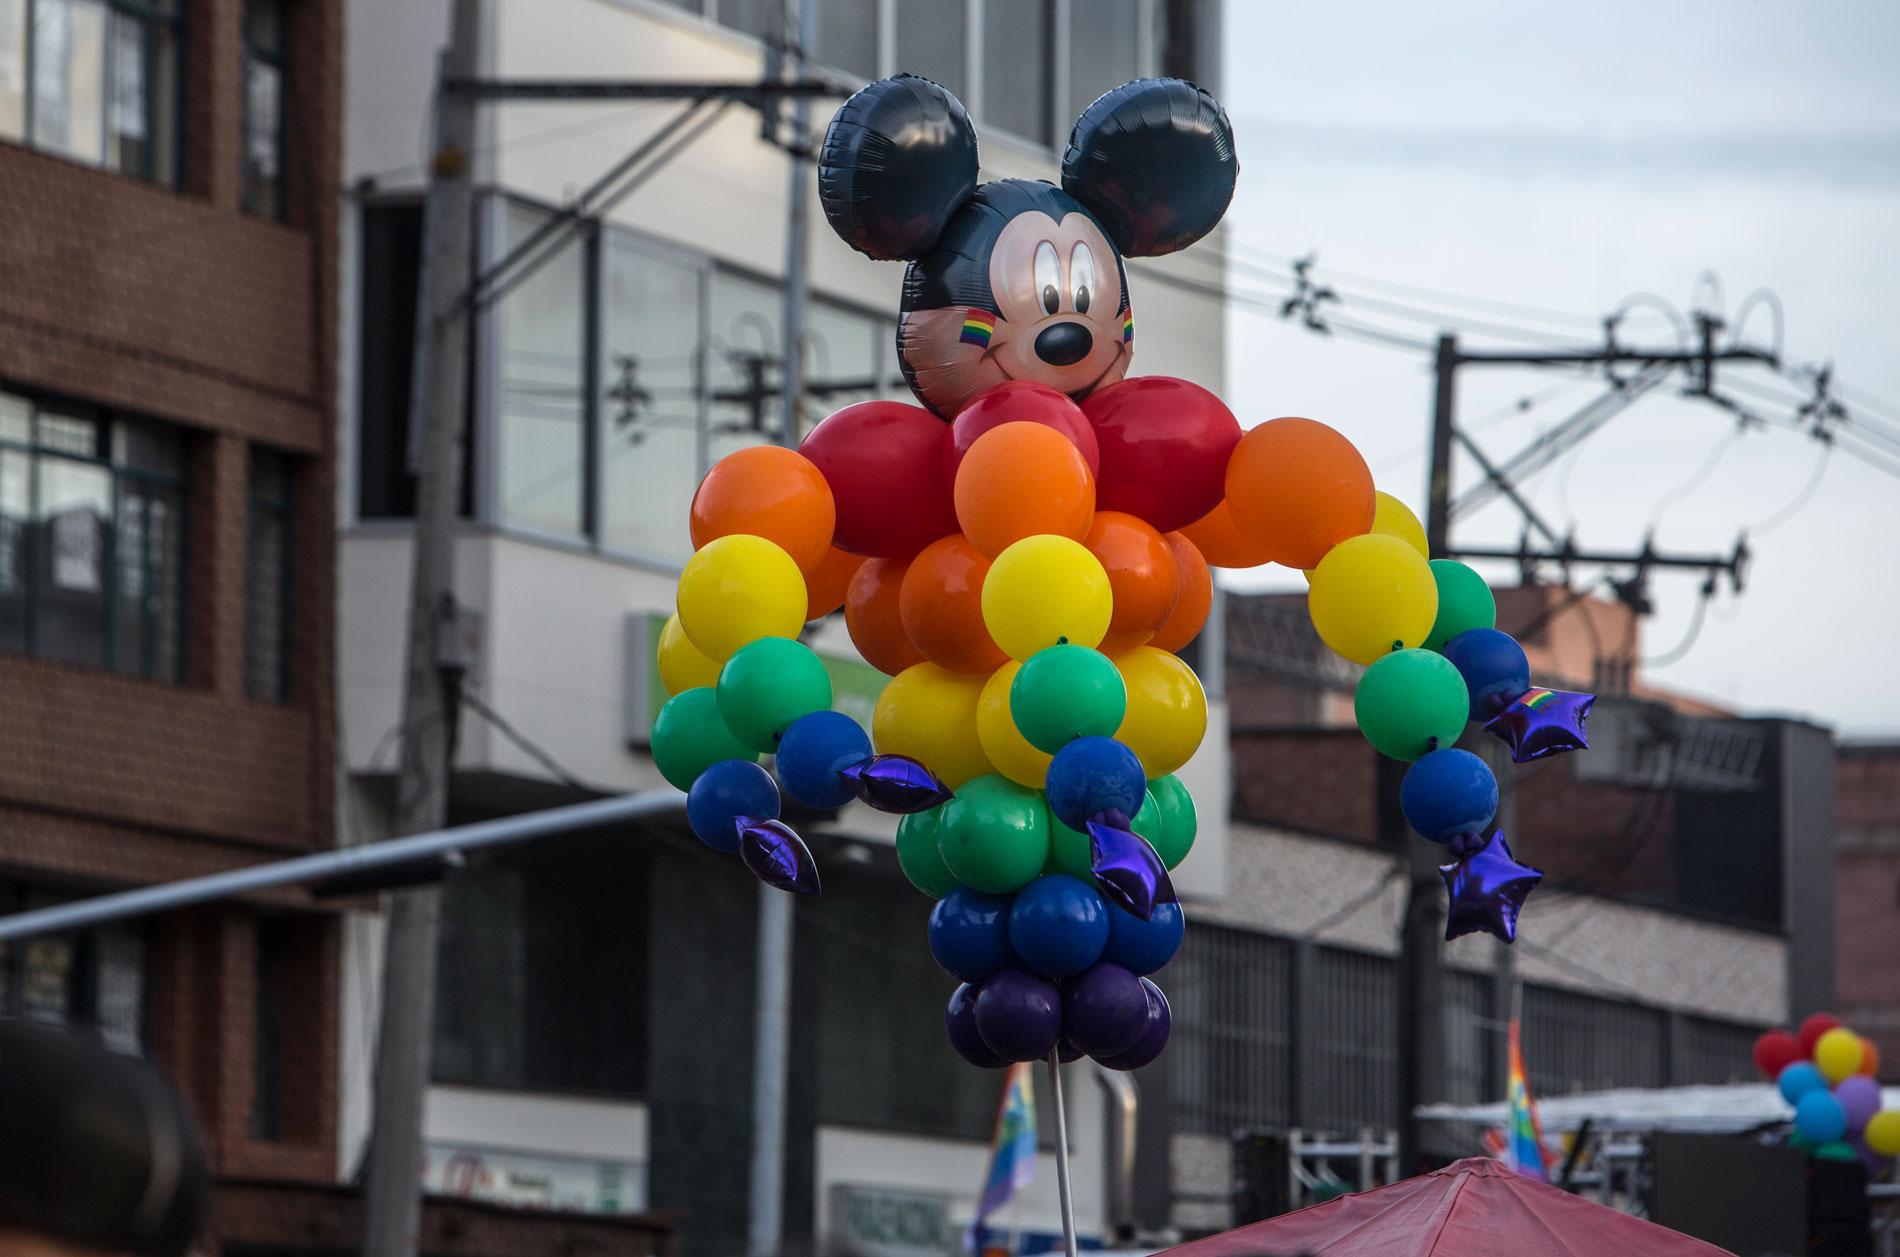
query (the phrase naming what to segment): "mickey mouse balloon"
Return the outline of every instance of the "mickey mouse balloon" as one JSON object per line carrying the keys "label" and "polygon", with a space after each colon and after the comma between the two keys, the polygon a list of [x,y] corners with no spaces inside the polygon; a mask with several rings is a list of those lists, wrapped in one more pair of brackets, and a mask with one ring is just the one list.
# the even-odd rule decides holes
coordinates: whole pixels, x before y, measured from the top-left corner
{"label": "mickey mouse balloon", "polygon": [[942,87],[916,76],[902,75],[866,86],[839,110],[826,133],[819,170],[821,200],[830,224],[846,242],[874,259],[908,261],[897,341],[902,370],[920,401],[942,418],[953,419],[969,400],[1008,380],[1029,380],[1054,387],[1077,401],[1124,378],[1133,350],[1134,324],[1123,258],[1167,254],[1192,244],[1216,226],[1231,200],[1237,175],[1232,129],[1223,110],[1207,92],[1179,79],[1137,79],[1098,98],[1076,123],[1062,165],[1062,184],[1008,178],[978,186],[975,130],[960,102]]}

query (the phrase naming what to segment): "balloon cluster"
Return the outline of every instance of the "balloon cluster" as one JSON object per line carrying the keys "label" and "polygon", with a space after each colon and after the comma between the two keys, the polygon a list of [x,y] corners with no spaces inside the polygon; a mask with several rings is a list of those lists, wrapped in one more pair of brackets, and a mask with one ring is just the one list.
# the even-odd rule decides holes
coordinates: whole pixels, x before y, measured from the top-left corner
{"label": "balloon cluster", "polygon": [[[656,716],[650,740],[657,768],[669,782],[688,793],[687,818],[697,838],[718,851],[738,854],[748,869],[774,888],[817,894],[821,880],[806,844],[780,817],[783,791],[810,808],[834,809],[855,797],[885,812],[908,813],[940,803],[950,793],[927,768],[903,756],[874,756],[870,739],[856,721],[832,710],[832,684],[822,659],[796,639],[806,622],[834,611],[859,560],[832,547],[836,511],[831,491],[819,470],[797,452],[766,445],[737,451],[718,463],[699,486],[691,508],[691,535],[697,549],[680,576],[675,614],[663,627],[656,650],[661,682],[671,696]],[[762,754],[775,754],[779,781],[757,762]]]}
{"label": "balloon cluster", "polygon": [[1764,1077],[1772,1081],[1795,1111],[1790,1142],[1816,1158],[1846,1161],[1862,1159],[1872,1174],[1883,1173],[1900,1152],[1900,1109],[1882,1109],[1882,1091],[1877,1080],[1880,1057],[1874,1044],[1851,1031],[1831,1014],[1819,1013],[1807,1017],[1796,1032],[1770,1030],[1757,1038],[1752,1058]]}

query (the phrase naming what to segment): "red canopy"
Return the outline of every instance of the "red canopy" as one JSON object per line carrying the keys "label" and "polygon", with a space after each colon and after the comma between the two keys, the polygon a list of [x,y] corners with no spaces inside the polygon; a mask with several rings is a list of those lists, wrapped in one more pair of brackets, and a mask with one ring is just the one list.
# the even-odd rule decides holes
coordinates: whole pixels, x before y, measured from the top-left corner
{"label": "red canopy", "polygon": [[1435,1172],[1361,1194],[1352,1195],[1167,1250],[1178,1257],[1288,1257],[1309,1252],[1325,1257],[1646,1257],[1734,1257],[1720,1248],[1519,1175],[1498,1161],[1472,1157]]}

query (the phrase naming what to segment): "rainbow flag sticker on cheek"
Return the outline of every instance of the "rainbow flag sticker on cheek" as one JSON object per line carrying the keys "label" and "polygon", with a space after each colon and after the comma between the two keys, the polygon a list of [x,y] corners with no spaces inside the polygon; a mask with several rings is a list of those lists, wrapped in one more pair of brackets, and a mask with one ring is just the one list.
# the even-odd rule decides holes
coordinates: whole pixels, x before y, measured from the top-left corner
{"label": "rainbow flag sticker on cheek", "polygon": [[982,349],[987,349],[996,326],[997,314],[975,309],[970,309],[966,314],[962,327],[960,338],[961,343],[974,345]]}
{"label": "rainbow flag sticker on cheek", "polygon": [[1134,337],[1134,322],[1131,308],[1125,308],[1122,314],[1122,339],[1124,344],[1132,344]]}

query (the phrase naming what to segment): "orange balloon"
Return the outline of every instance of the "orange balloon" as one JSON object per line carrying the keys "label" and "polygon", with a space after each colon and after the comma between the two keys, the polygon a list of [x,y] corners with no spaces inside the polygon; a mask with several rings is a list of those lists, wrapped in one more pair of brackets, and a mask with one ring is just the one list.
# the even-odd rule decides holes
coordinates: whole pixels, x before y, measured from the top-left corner
{"label": "orange balloon", "polygon": [[1227,499],[1240,534],[1264,550],[1271,561],[1310,570],[1338,543],[1370,531],[1377,507],[1372,476],[1362,456],[1344,436],[1328,426],[1309,419],[1288,417],[1270,420],[1245,433],[1229,460],[1226,481]]}
{"label": "orange balloon", "polygon": [[903,630],[924,658],[952,672],[988,674],[1006,663],[1009,656],[994,642],[983,620],[980,591],[992,564],[961,534],[942,538],[921,550],[911,561],[901,583],[899,606]]}
{"label": "orange balloon", "polygon": [[1241,534],[1227,502],[1224,498],[1214,509],[1201,519],[1179,530],[1197,548],[1205,563],[1220,567],[1238,569],[1255,567],[1270,561],[1266,549]]}
{"label": "orange balloon", "polygon": [[1098,511],[1084,542],[1102,565],[1110,580],[1113,606],[1108,633],[1098,649],[1112,656],[1147,643],[1171,612],[1179,592],[1180,579],[1171,549],[1160,533],[1135,515],[1116,511]]}
{"label": "orange balloon", "polygon": [[1858,1073],[1875,1078],[1879,1077],[1880,1059],[1880,1054],[1874,1042],[1869,1038],[1863,1037],[1863,1058]]}
{"label": "orange balloon", "polygon": [[834,546],[829,548],[827,553],[814,570],[807,573],[808,610],[806,618],[808,622],[820,619],[839,609],[843,604],[851,579],[865,561],[864,557],[841,550]]}
{"label": "orange balloon", "polygon": [[836,519],[835,502],[820,469],[799,452],[772,444],[742,448],[721,459],[702,480],[691,503],[690,532],[695,550],[717,538],[735,534],[751,534],[770,540],[787,552],[807,576],[815,570],[830,550]]}
{"label": "orange balloon", "polygon": [[1148,644],[1154,647],[1172,652],[1179,652],[1199,634],[1211,610],[1213,586],[1208,565],[1195,544],[1181,531],[1163,534],[1174,558],[1179,576],[1179,594],[1173,609]]}
{"label": "orange balloon", "polygon": [[850,637],[867,662],[880,671],[892,676],[925,660],[904,631],[899,604],[901,586],[909,559],[871,558],[864,561],[850,580],[845,597],[846,622]]}
{"label": "orange balloon", "polygon": [[956,515],[963,532],[979,551],[993,558],[1013,543],[1031,535],[1053,534],[1080,541],[1087,535],[1095,510],[1095,485],[1082,454],[1064,434],[1046,425],[1019,421],[998,425],[972,443],[957,472],[953,492]]}

